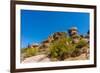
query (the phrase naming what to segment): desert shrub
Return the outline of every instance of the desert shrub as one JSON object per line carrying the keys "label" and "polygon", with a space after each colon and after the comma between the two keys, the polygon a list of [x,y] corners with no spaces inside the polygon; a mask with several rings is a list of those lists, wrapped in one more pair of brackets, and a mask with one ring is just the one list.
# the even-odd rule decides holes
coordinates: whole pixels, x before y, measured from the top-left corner
{"label": "desert shrub", "polygon": [[82,53],[82,49],[83,47],[88,45],[88,44],[85,40],[81,40],[76,44],[74,44],[75,48],[71,56],[74,57],[78,56]]}
{"label": "desert shrub", "polygon": [[67,41],[71,39],[64,38],[62,38],[52,43],[51,44],[49,48],[50,48],[50,52],[49,50],[50,54],[50,57],[53,58],[57,58],[59,60],[63,60],[71,55],[75,48],[72,44],[67,45],[66,42],[69,42]]}
{"label": "desert shrub", "polygon": [[76,44],[76,48],[81,48],[87,45],[87,42],[85,40],[81,40]]}
{"label": "desert shrub", "polygon": [[38,50],[37,48],[28,48],[26,49],[25,49],[23,53],[24,53],[24,58],[33,56],[37,54]]}
{"label": "desert shrub", "polygon": [[[87,42],[84,40],[79,40],[79,42],[75,44],[71,43],[72,39],[71,37],[65,37],[64,39],[64,37],[52,43],[50,47],[51,48],[50,51],[51,57],[58,58],[59,60],[63,60],[71,56],[74,57],[79,56],[81,53],[81,48],[82,48],[87,45]],[[66,44],[67,41],[68,44]]]}
{"label": "desert shrub", "polygon": [[81,54],[81,50],[79,48],[75,48],[71,55],[71,57],[75,57],[80,55]]}
{"label": "desert shrub", "polygon": [[27,49],[28,48],[21,48],[21,53],[24,53]]}

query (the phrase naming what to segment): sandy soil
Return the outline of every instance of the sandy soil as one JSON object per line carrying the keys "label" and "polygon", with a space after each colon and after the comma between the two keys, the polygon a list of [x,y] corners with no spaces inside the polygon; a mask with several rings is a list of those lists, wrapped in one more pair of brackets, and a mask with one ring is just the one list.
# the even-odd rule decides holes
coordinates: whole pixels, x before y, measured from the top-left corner
{"label": "sandy soil", "polygon": [[[40,55],[38,55],[30,57],[25,59],[22,63],[28,63],[41,62],[50,62],[50,58],[49,58],[44,54]],[[81,54],[80,56],[76,57],[71,57],[64,60],[65,61],[69,61],[80,60],[84,60],[88,59],[86,56],[86,54]]]}
{"label": "sandy soil", "polygon": [[32,63],[37,62],[49,62],[50,60],[46,55],[42,54],[43,55],[38,55],[30,57],[25,59],[22,63],[31,63],[34,62]]}

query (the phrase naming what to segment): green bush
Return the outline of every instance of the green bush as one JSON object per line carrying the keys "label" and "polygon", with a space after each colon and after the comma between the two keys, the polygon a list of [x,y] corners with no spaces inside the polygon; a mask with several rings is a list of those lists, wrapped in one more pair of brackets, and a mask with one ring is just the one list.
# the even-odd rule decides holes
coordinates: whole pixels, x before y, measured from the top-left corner
{"label": "green bush", "polygon": [[76,48],[81,48],[87,45],[87,42],[85,40],[81,40],[76,44]]}
{"label": "green bush", "polygon": [[28,49],[24,49],[23,51],[24,55],[25,53],[24,58],[33,56],[37,54],[38,50],[37,48],[26,48]]}
{"label": "green bush", "polygon": [[21,48],[21,53],[24,53],[27,49],[28,48]]}
{"label": "green bush", "polygon": [[57,58],[59,60],[63,60],[71,55],[75,48],[72,44],[68,44],[67,46],[66,42],[70,43],[67,41],[71,39],[67,39],[66,37],[64,38],[62,38],[52,43],[51,44],[49,48],[50,48],[49,53],[50,51],[50,57],[53,58]]}

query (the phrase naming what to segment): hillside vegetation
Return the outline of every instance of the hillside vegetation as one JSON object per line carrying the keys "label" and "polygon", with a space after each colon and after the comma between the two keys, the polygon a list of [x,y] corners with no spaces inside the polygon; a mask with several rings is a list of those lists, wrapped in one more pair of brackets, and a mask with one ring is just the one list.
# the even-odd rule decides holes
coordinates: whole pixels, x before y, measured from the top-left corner
{"label": "hillside vegetation", "polygon": [[[33,45],[28,45],[28,47],[21,49],[21,59],[22,61],[26,58],[39,55],[45,54],[47,58],[48,57],[50,60],[51,61],[62,61],[66,60],[67,62],[67,59],[72,58],[71,60],[75,60],[73,59],[75,58],[82,55],[83,54],[85,54],[87,60],[88,58],[89,60],[89,33],[86,34],[88,35],[79,35],[76,28],[70,28],[72,29],[68,30],[68,34],[67,32],[56,32],[49,36],[48,35],[48,39],[41,42],[41,44],[37,45],[31,44]],[[82,58],[78,59],[81,60],[81,59]]]}

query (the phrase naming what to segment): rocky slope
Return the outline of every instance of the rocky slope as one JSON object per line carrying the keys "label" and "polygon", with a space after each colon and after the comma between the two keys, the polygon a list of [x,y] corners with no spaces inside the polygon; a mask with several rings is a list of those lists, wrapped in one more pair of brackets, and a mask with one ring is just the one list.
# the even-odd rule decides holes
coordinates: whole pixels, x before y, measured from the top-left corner
{"label": "rocky slope", "polygon": [[37,44],[28,45],[28,47],[25,47],[27,48],[21,50],[21,57],[22,63],[33,62],[42,62],[57,61],[61,61],[76,60],[80,60],[89,59],[89,30],[87,34],[88,35],[79,35],[78,30],[76,27],[73,27],[69,29],[67,34],[67,32],[56,32],[51,35],[45,40],[40,43],[42,44],[39,44],[35,45]]}

